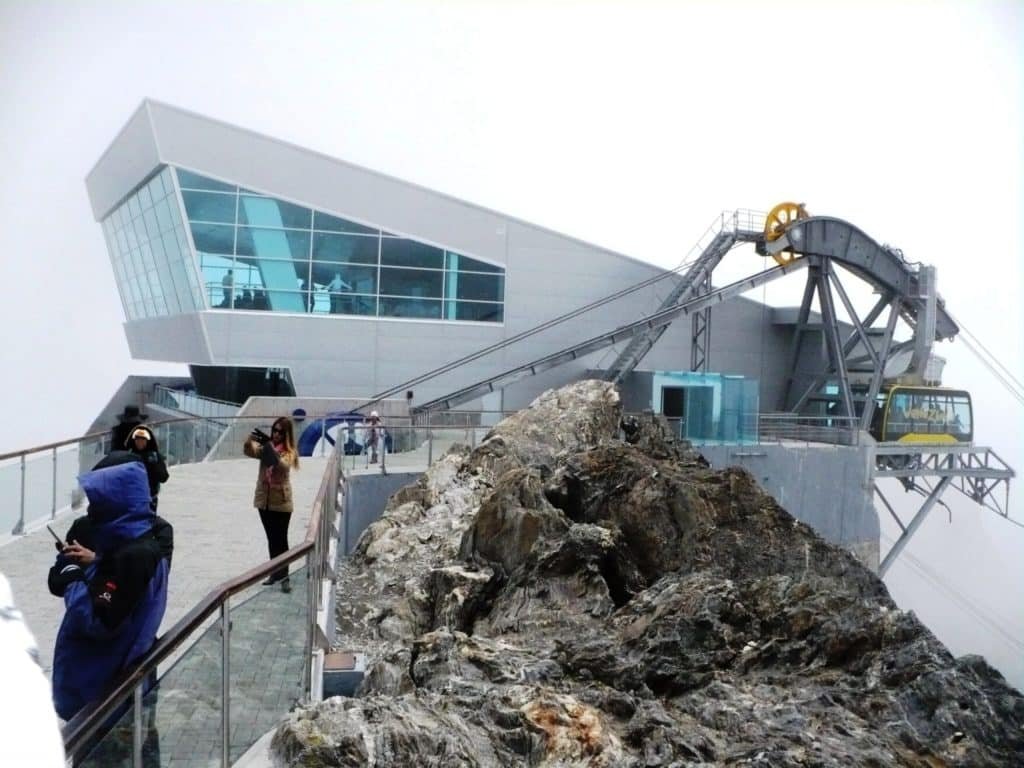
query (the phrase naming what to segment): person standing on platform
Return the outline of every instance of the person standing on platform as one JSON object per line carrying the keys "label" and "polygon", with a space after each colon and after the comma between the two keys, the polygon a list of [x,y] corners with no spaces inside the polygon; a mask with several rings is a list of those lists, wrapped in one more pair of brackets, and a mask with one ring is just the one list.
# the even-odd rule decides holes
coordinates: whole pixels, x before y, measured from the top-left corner
{"label": "person standing on platform", "polygon": [[165,459],[159,450],[155,436],[148,427],[141,425],[133,430],[125,447],[133,454],[139,457],[145,466],[147,473],[151,497],[151,505],[155,512],[157,508],[158,495],[161,485],[170,478]]}
{"label": "person standing on platform", "polygon": [[[287,534],[293,507],[293,499],[290,472],[299,468],[299,459],[294,437],[294,428],[290,418],[281,417],[274,421],[270,436],[257,429],[253,430],[243,445],[243,451],[249,457],[259,459],[260,463],[254,495],[254,507],[258,510],[267,540],[270,560],[289,550]],[[287,566],[277,570],[263,582],[264,585],[279,584],[283,592],[291,592]]]}
{"label": "person standing on platform", "polygon": [[135,455],[121,451],[104,458],[95,469],[78,478],[89,502],[87,514],[74,522],[47,578],[51,593],[64,599],[66,610],[55,643],[53,671],[53,694],[57,715],[68,721],[85,705],[99,697],[120,673],[129,668],[152,648],[166,607],[170,563],[173,550],[173,526],[154,515],[150,500],[148,477],[143,465]]}
{"label": "person standing on platform", "polygon": [[124,450],[131,433],[148,419],[148,414],[140,412],[139,406],[134,405],[126,405],[122,414],[118,415],[118,424],[113,427],[111,434],[111,445],[108,452]]}
{"label": "person standing on platform", "polygon": [[374,410],[370,412],[369,421],[369,425],[367,433],[367,444],[370,454],[370,463],[378,463],[378,446],[382,443],[383,437],[383,430],[378,412]]}

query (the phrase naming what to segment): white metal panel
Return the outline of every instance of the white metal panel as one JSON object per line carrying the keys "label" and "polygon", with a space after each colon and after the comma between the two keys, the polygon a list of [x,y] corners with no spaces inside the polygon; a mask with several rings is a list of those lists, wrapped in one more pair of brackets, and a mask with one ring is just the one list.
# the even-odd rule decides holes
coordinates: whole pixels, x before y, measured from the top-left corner
{"label": "white metal panel", "polygon": [[142,103],[86,177],[86,185],[95,219],[99,221],[150,174],[160,164],[159,153],[150,120],[147,101]]}

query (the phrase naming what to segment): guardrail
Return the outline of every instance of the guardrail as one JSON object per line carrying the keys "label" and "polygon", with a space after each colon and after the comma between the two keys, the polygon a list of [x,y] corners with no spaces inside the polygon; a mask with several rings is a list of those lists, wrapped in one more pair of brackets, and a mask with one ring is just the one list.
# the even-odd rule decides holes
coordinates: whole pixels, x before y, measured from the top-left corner
{"label": "guardrail", "polygon": [[786,413],[764,413],[758,415],[758,442],[784,442],[823,443],[837,445],[858,446],[861,442],[861,433],[858,417],[808,416]]}
{"label": "guardrail", "polygon": [[[163,635],[137,665],[118,679],[103,698],[88,705],[64,726],[63,733],[66,753],[79,765],[94,750],[103,750],[104,740],[121,741],[127,728],[131,733],[132,765],[141,766],[145,727],[143,723],[147,689],[159,665],[196,634],[215,613],[220,619],[215,625],[220,635],[221,681],[219,696],[221,719],[221,765],[230,765],[232,745],[237,749],[248,745],[232,744],[231,697],[231,677],[232,599],[282,567],[304,560],[304,567],[291,574],[291,579],[305,574],[306,595],[302,690],[308,699],[313,683],[313,668],[317,659],[325,650],[323,640],[325,630],[317,620],[329,586],[336,549],[331,546],[332,539],[336,540],[340,498],[344,493],[344,479],[336,452],[330,458],[313,505],[312,513],[303,541],[283,554],[218,586]],[[107,731],[111,719],[121,720]],[[103,758],[97,758],[97,764],[103,765]]]}
{"label": "guardrail", "polygon": [[202,417],[215,418],[237,416],[241,408],[240,404],[199,395],[192,391],[180,390],[162,385],[154,385],[153,389],[152,404]]}

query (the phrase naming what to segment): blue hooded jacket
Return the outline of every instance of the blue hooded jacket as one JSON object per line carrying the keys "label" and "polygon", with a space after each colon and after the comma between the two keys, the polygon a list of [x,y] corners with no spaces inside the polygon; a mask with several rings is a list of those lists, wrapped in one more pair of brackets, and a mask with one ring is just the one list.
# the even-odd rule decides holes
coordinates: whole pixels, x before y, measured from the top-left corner
{"label": "blue hooded jacket", "polygon": [[[151,649],[166,608],[169,560],[151,533],[156,518],[151,506],[147,472],[141,463],[134,461],[84,473],[78,479],[89,501],[88,516],[93,532],[93,546],[99,558],[84,569],[85,580],[71,582],[63,593],[66,611],[56,640],[53,671],[53,689],[56,712],[67,721],[87,703],[98,698],[119,674]],[[62,566],[69,562],[60,554],[56,565]]]}

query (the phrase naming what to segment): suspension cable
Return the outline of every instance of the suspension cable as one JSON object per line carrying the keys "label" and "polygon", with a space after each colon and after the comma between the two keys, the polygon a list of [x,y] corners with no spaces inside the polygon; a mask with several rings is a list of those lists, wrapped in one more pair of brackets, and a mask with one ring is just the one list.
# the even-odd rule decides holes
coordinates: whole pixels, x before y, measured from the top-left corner
{"label": "suspension cable", "polygon": [[[995,618],[978,606],[977,600],[967,597],[930,568],[922,561],[905,550],[901,554],[899,559],[905,562],[911,570],[924,580],[928,582],[940,592],[945,594],[950,600],[991,629],[1015,649],[1024,652],[1024,644],[1008,630]],[[879,536],[891,545],[894,540],[883,533]]]}
{"label": "suspension cable", "polygon": [[982,343],[980,339],[964,325],[960,319],[954,316],[946,311],[964,334],[961,338],[965,345],[1007,390],[1019,401],[1024,405],[1024,386],[1004,364]]}

